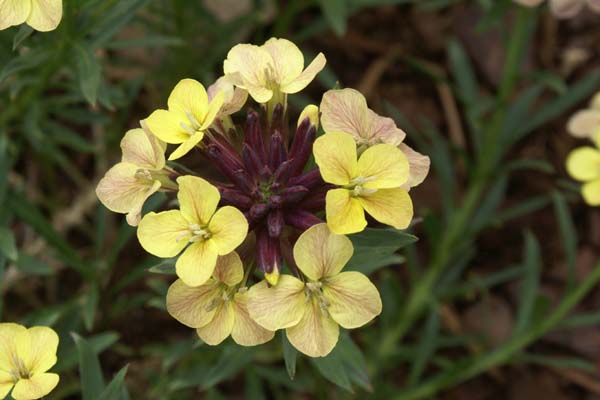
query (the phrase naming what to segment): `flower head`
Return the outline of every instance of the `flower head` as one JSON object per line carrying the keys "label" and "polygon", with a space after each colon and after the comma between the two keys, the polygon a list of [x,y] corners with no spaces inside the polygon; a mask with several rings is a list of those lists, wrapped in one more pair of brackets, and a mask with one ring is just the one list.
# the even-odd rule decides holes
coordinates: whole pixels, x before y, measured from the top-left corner
{"label": "flower head", "polygon": [[168,98],[168,110],[160,109],[153,112],[145,121],[151,132],[166,143],[179,144],[178,148],[170,154],[169,160],[175,160],[185,155],[203,139],[205,132],[212,124],[224,101],[224,96],[223,92],[218,92],[210,102],[207,92],[202,84],[192,79],[182,79],[175,87]]}
{"label": "flower head", "polygon": [[169,289],[167,296],[167,309],[172,316],[185,325],[196,329],[199,337],[209,345],[216,345],[220,343],[230,335],[236,343],[245,346],[252,346],[264,343],[272,339],[274,335],[273,331],[266,330],[251,319],[247,309],[248,296],[246,287],[241,287],[244,273],[241,259],[235,251],[218,258],[212,277],[203,285],[195,287],[187,286],[181,279],[174,282]]}
{"label": "flower head", "polygon": [[569,120],[567,126],[568,132],[573,136],[579,138],[592,138],[596,133],[600,133],[600,92],[593,97],[588,108],[576,112]]}
{"label": "flower head", "polygon": [[576,180],[583,182],[581,191],[584,199],[590,206],[600,206],[600,133],[594,137],[596,147],[586,146],[578,148],[572,151],[568,157],[566,164],[568,173]]}
{"label": "flower head", "polygon": [[248,230],[248,224],[243,214],[234,207],[227,206],[217,209],[220,198],[218,189],[200,177],[183,176],[176,179],[180,189],[177,196],[181,210],[173,210],[157,213],[151,212],[145,215],[139,224],[137,233],[139,241],[146,251],[156,256],[166,258],[176,256],[182,252],[176,263],[176,271],[179,278],[188,286],[197,286],[205,283],[213,274],[218,256],[230,253],[244,241]]}
{"label": "flower head", "polygon": [[52,391],[58,385],[59,379],[58,374],[46,372],[57,362],[56,354],[59,341],[58,335],[50,328],[41,326],[29,328],[13,323],[0,323],[0,398],[5,398],[12,389],[11,397],[17,400],[30,400],[42,398]]}
{"label": "flower head", "polygon": [[251,287],[248,293],[248,308],[250,315],[257,323],[270,330],[285,329],[290,343],[300,351],[312,357],[324,357],[336,346],[339,334],[339,325],[350,330],[364,325],[381,313],[382,305],[378,291],[365,275],[358,272],[340,272],[353,254],[352,242],[346,237],[332,233],[326,224],[317,224],[305,231],[296,242],[293,253],[298,268],[305,276],[305,282],[290,275],[282,275],[277,286],[269,287],[265,280]]}
{"label": "flower head", "polygon": [[224,63],[224,72],[230,81],[239,87],[247,90],[254,100],[260,103],[266,103],[274,97],[278,98],[282,95],[296,93],[304,89],[325,66],[326,60],[323,54],[319,53],[306,69],[304,69],[304,56],[295,44],[285,39],[271,38],[261,46],[246,44],[240,44],[235,46],[230,50]]}
{"label": "flower head", "polygon": [[58,25],[62,17],[62,0],[0,0],[0,30],[13,26],[25,23],[36,30],[45,32],[54,30]]}
{"label": "flower head", "polygon": [[326,203],[327,224],[334,233],[343,234],[361,232],[366,226],[365,211],[380,222],[401,229],[407,228],[412,219],[413,209],[411,200],[406,190],[401,187],[409,179],[409,165],[405,154],[395,146],[388,144],[379,144],[368,148],[359,157],[354,139],[348,133],[330,132],[318,138],[313,145],[315,158],[324,181],[339,186],[327,192]]}

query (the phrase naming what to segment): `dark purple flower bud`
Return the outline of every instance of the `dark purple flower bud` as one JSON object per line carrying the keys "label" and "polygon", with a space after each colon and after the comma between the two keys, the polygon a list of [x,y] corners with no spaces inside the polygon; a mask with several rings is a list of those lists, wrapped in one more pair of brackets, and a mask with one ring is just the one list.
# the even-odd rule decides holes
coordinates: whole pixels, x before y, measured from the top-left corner
{"label": "dark purple flower bud", "polygon": [[266,216],[269,211],[269,207],[267,204],[261,203],[257,203],[253,205],[252,205],[249,212],[250,218],[255,221],[256,221],[260,220]]}
{"label": "dark purple flower bud", "polygon": [[297,152],[298,152],[300,147],[304,144],[306,139],[306,135],[311,125],[310,118],[307,117],[299,124],[294,135],[293,141],[292,145],[290,149],[290,158],[294,157]]}
{"label": "dark purple flower bud", "polygon": [[269,236],[276,238],[280,236],[282,231],[285,224],[282,210],[279,208],[271,210],[268,215],[267,220],[267,224]]}
{"label": "dark purple flower bud", "polygon": [[283,206],[283,199],[281,195],[276,194],[269,196],[269,204],[272,208],[276,208],[281,206],[282,204]]}
{"label": "dark purple flower bud", "polygon": [[269,151],[269,166],[274,172],[286,158],[286,153],[285,148],[282,137],[280,131],[275,131],[271,137]]}
{"label": "dark purple flower bud", "polygon": [[280,103],[279,103],[274,107],[271,122],[271,132],[277,131],[282,132],[282,131],[284,127],[284,106]]}
{"label": "dark purple flower bud", "polygon": [[226,205],[231,205],[238,208],[243,210],[248,209],[252,206],[253,202],[250,197],[235,189],[231,189],[225,188],[220,187],[219,189],[221,196],[221,201]]}
{"label": "dark purple flower bud", "polygon": [[283,204],[287,205],[294,204],[299,202],[309,193],[309,189],[305,187],[301,186],[292,186],[294,187],[289,187],[283,190],[281,194]]}
{"label": "dark purple flower bud", "polygon": [[256,180],[260,177],[260,173],[262,166],[261,160],[255,150],[246,143],[242,144],[242,159],[247,172],[250,176]]}
{"label": "dark purple flower bud", "polygon": [[243,169],[239,169],[233,172],[232,177],[232,182],[243,192],[248,194],[252,194],[256,189],[256,184]]}
{"label": "dark purple flower bud", "polygon": [[279,243],[279,239],[271,237],[265,229],[260,229],[256,231],[257,249],[257,263],[259,268],[266,274],[275,275],[279,273],[281,266],[281,256]]}
{"label": "dark purple flower bud", "polygon": [[[311,124],[305,135],[303,135],[302,142],[300,142],[294,152],[290,154],[289,158],[294,160],[291,174],[294,176],[301,173],[303,170],[312,153],[313,142],[314,142],[316,135],[316,127]],[[294,145],[296,141],[295,139]]]}
{"label": "dark purple flower bud", "polygon": [[234,171],[240,169],[233,163],[228,159],[222,155],[222,151],[216,146],[211,144],[207,146],[205,153],[215,166],[226,178],[232,182],[234,182]]}
{"label": "dark purple flower bud", "polygon": [[275,172],[274,177],[274,183],[281,185],[285,184],[288,180],[291,175],[293,164],[293,160],[288,160],[282,163],[281,163]]}
{"label": "dark purple flower bud", "polygon": [[325,184],[321,177],[319,169],[315,169],[310,171],[294,177],[289,180],[289,186],[303,186],[309,189],[312,189]]}
{"label": "dark purple flower bud", "polygon": [[325,186],[313,191],[305,198],[302,201],[298,206],[309,211],[316,211],[325,209],[326,197],[327,192],[332,188],[329,186]]}
{"label": "dark purple flower bud", "polygon": [[297,209],[293,210],[287,210],[284,214],[284,219],[287,224],[299,230],[303,231],[318,223],[322,223],[323,221],[311,213],[302,209]]}
{"label": "dark purple flower bud", "polygon": [[245,131],[245,142],[252,148],[253,148],[259,157],[262,163],[267,163],[267,155],[263,140],[262,133],[259,116],[254,110],[249,110],[247,115]]}
{"label": "dark purple flower bud", "polygon": [[271,179],[273,175],[272,170],[266,165],[264,165],[261,170],[260,172],[260,176],[262,180],[267,181]]}

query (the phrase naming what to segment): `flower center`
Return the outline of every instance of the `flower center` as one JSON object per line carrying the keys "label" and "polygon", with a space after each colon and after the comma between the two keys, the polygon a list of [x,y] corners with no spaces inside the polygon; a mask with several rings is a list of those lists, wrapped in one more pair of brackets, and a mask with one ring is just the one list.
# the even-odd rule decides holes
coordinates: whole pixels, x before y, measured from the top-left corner
{"label": "flower center", "polygon": [[192,112],[186,109],[185,113],[187,117],[188,121],[188,123],[186,123],[182,121],[180,123],[181,128],[183,129],[191,136],[195,134],[200,131],[201,127],[201,125]]}
{"label": "flower center", "polygon": [[306,302],[312,301],[316,301],[321,311],[325,315],[329,318],[328,306],[329,308],[330,303],[325,296],[322,290],[323,286],[323,282],[317,281],[319,282],[307,282],[305,288]]}
{"label": "flower center", "polygon": [[10,374],[12,378],[15,383],[21,379],[30,379],[32,375],[21,358],[13,354],[13,362],[14,368]]}
{"label": "flower center", "polygon": [[377,189],[369,188],[364,188],[364,184],[377,179],[373,176],[367,177],[359,176],[351,180],[350,184],[347,188],[351,190],[353,197],[361,197],[368,196],[377,192]]}
{"label": "flower center", "polygon": [[189,241],[193,243],[193,242],[204,241],[210,239],[212,236],[211,232],[208,230],[206,226],[201,226],[197,224],[189,224],[189,229],[192,236],[189,240]]}

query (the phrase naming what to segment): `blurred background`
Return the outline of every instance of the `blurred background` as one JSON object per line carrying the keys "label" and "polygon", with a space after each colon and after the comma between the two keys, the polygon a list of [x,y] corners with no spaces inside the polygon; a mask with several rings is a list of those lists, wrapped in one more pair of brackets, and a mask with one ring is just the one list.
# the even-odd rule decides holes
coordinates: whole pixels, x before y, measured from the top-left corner
{"label": "blurred background", "polygon": [[[567,119],[600,89],[600,16],[587,9],[573,18],[559,21],[546,7],[524,8],[508,0],[80,0],[64,2],[64,16],[57,30],[41,34],[23,26],[0,31],[0,320],[55,327],[61,338],[57,367],[62,382],[48,399],[96,399],[115,374],[113,399],[471,399],[600,399],[600,291],[595,288],[599,279],[600,213],[581,202],[577,185],[565,174],[564,160],[571,149],[585,143],[566,134]],[[327,67],[307,89],[289,100],[296,111],[308,103],[319,104],[323,91],[339,86],[360,89],[375,112],[392,117],[408,134],[408,143],[433,159],[429,179],[411,192],[417,219],[410,232],[421,239],[369,271],[383,298],[384,313],[371,325],[342,336],[340,344],[329,358],[314,360],[291,351],[278,334],[271,343],[255,348],[240,348],[230,340],[215,348],[200,343],[192,330],[176,322],[165,310],[165,293],[174,276],[159,274],[158,260],[144,253],[124,218],[100,206],[94,191],[99,178],[121,157],[119,143],[124,133],[165,103],[171,89],[181,78],[195,78],[207,86],[220,76],[227,51],[237,43],[261,44],[272,36],[292,39],[311,60],[319,51],[327,55]],[[149,209],[158,208],[165,198],[153,197]]]}

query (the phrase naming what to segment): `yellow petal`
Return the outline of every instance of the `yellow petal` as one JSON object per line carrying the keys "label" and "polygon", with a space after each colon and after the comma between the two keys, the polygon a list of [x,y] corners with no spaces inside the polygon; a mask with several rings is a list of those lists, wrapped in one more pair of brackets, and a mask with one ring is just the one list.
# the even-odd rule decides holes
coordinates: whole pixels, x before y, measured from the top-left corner
{"label": "yellow petal", "polygon": [[298,126],[307,118],[309,118],[311,126],[312,125],[313,125],[318,128],[319,124],[319,110],[317,106],[315,105],[309,104],[304,108],[299,117],[297,122],[297,126]]}
{"label": "yellow petal", "polygon": [[394,189],[380,189],[375,193],[366,196],[362,196],[358,198],[365,211],[378,221],[391,226],[397,229],[406,229],[412,220],[413,216],[413,205],[410,197],[404,189],[398,188]]}
{"label": "yellow petal", "polygon": [[409,175],[409,166],[407,158],[402,151],[395,146],[387,144],[379,144],[369,148],[363,152],[358,161],[358,175],[367,179],[367,181],[363,186],[367,188],[385,189],[390,188],[396,188],[407,182]]}
{"label": "yellow petal", "polygon": [[214,271],[217,262],[218,252],[217,248],[211,239],[206,241],[200,241],[193,243],[186,249],[183,252],[176,262],[176,272],[178,277],[188,286],[198,286],[207,282],[211,277]]}
{"label": "yellow petal", "polygon": [[294,259],[300,270],[311,280],[316,281],[324,277],[328,277],[339,273],[352,256],[353,252],[352,242],[346,236],[334,234],[324,222],[313,226],[306,230],[298,239],[294,246],[293,253]]}
{"label": "yellow petal", "polygon": [[[593,97],[590,102],[590,109],[596,110],[600,110],[600,92],[597,92]],[[592,0],[588,0],[588,4],[592,4],[592,1],[593,1],[594,5],[598,4],[596,5],[598,6],[593,8],[598,8],[600,12],[600,1],[596,0]]]}
{"label": "yellow petal", "polygon": [[141,168],[152,170],[161,170],[165,165],[165,158],[163,148],[156,137],[140,128],[127,131],[120,144],[123,153],[122,162],[133,164]]}
{"label": "yellow petal", "polygon": [[591,147],[581,147],[572,151],[567,158],[566,165],[568,173],[575,179],[581,181],[588,181],[600,178],[600,151]]}
{"label": "yellow petal", "polygon": [[267,82],[265,74],[269,67],[271,58],[268,52],[264,49],[258,46],[247,44],[238,44],[229,51],[223,65],[226,76],[236,77],[236,86],[247,90],[254,100],[260,103],[266,103],[272,96],[272,91],[267,88]]}
{"label": "yellow petal", "polygon": [[216,266],[214,271],[213,276],[216,281],[222,282],[231,287],[236,285],[242,281],[244,275],[243,264],[237,252],[231,252],[231,253],[218,257]]}
{"label": "yellow petal", "polygon": [[175,144],[183,143],[190,138],[190,133],[183,128],[181,124],[189,124],[189,121],[183,116],[174,111],[169,111],[161,109],[154,111],[144,122],[148,128],[156,137],[165,142]]}
{"label": "yellow petal", "polygon": [[197,81],[192,79],[181,79],[171,92],[168,101],[168,105],[169,111],[175,111],[177,114],[186,116],[185,120],[188,120],[187,116],[190,112],[200,124],[204,121],[208,111],[208,95],[203,85]]}
{"label": "yellow petal", "polygon": [[369,138],[369,126],[370,122],[366,100],[362,94],[356,90],[349,88],[339,90],[330,90],[324,93],[320,106],[321,116],[321,123],[325,132],[344,132],[349,134],[359,143],[367,142]]}
{"label": "yellow petal", "polygon": [[55,331],[50,328],[42,326],[28,328],[31,340],[31,346],[28,358],[24,361],[27,368],[32,374],[36,374],[43,373],[47,371],[56,364],[57,359],[56,355],[59,342],[59,338]]}
{"label": "yellow petal", "polygon": [[351,196],[351,191],[344,189],[334,189],[328,191],[326,197],[326,212],[327,224],[332,232],[339,234],[347,234],[361,232],[368,225],[364,215],[364,211],[360,201],[356,198]]}
{"label": "yellow petal", "polygon": [[247,307],[250,315],[254,321],[266,329],[273,331],[295,325],[300,321],[304,313],[306,304],[304,289],[304,283],[295,277],[288,275],[281,275],[277,286],[269,287],[266,281],[262,281],[256,284],[249,289]]}
{"label": "yellow petal", "polygon": [[600,206],[600,180],[595,180],[582,185],[582,195],[587,204],[591,206]]}
{"label": "yellow petal", "polygon": [[204,136],[204,132],[200,131],[195,133],[195,134],[191,136],[173,151],[170,155],[168,159],[171,161],[181,158],[185,155],[191,150],[202,140]]}
{"label": "yellow petal", "polygon": [[592,109],[587,109],[576,112],[569,120],[567,126],[568,132],[573,136],[580,138],[586,138],[590,137],[596,128],[600,127],[600,110]]}
{"label": "yellow petal", "polygon": [[229,301],[222,301],[217,307],[213,319],[206,325],[197,329],[198,336],[206,343],[213,346],[219,344],[231,334],[234,324],[234,309],[232,303]]}
{"label": "yellow petal", "polygon": [[158,213],[150,212],[143,217],[138,227],[137,234],[138,239],[143,248],[150,253],[158,257],[165,258],[173,257],[180,253],[188,244],[191,234],[188,223],[179,210],[172,210]]}
{"label": "yellow petal", "polygon": [[429,173],[430,165],[430,158],[414,150],[406,144],[403,143],[399,145],[399,149],[404,153],[407,158],[409,165],[409,180],[402,186],[407,192],[411,188],[417,186],[423,182]]}
{"label": "yellow petal", "polygon": [[357,155],[356,144],[354,140],[350,135],[340,132],[329,132],[316,139],[313,146],[313,152],[322,177],[326,182],[338,185],[348,185],[352,179],[357,176]]}
{"label": "yellow petal", "polygon": [[13,323],[0,323],[0,370],[11,371],[19,368],[14,364],[14,360],[18,357],[24,360],[28,360],[31,344],[31,339],[29,331],[23,326]]}
{"label": "yellow petal", "polygon": [[207,113],[204,119],[200,128],[201,131],[208,129],[213,123],[216,117],[221,109],[223,105],[225,96],[223,92],[218,92],[215,97],[210,103],[208,107]]}
{"label": "yellow petal", "polygon": [[313,81],[315,77],[324,67],[326,63],[326,57],[320,52],[315,58],[303,72],[292,81],[281,85],[280,90],[284,93],[292,94],[298,92],[302,90],[306,87]]}
{"label": "yellow petal", "polygon": [[239,292],[235,294],[233,303],[235,318],[233,328],[231,334],[232,338],[238,345],[247,346],[253,346],[265,343],[271,340],[274,336],[274,332],[266,329],[257,324],[250,316],[247,309],[248,297],[247,292]]}
{"label": "yellow petal", "polygon": [[226,77],[222,75],[215,83],[208,87],[207,92],[210,101],[220,92],[223,92],[224,96],[224,100],[220,110],[217,115],[230,115],[237,112],[243,107],[247,100],[248,94],[246,90],[239,88],[235,88],[232,82]]}
{"label": "yellow petal", "polygon": [[179,190],[177,195],[180,205],[180,209],[182,214],[188,221],[196,223],[203,226],[208,224],[215,211],[220,200],[220,195],[218,189],[207,181],[201,178],[193,176],[182,176],[177,179]]}
{"label": "yellow petal", "polygon": [[169,287],[166,298],[166,302],[167,310],[171,316],[186,326],[193,328],[197,328],[208,324],[212,319],[215,313],[214,303],[220,300],[221,292],[212,281],[204,285],[193,287],[187,285],[179,278]]}
{"label": "yellow petal", "polygon": [[217,247],[219,255],[228,254],[237,248],[245,239],[248,231],[248,223],[243,213],[234,207],[226,206],[217,210],[210,221],[208,228],[212,235],[210,241],[214,242]]}
{"label": "yellow petal", "polygon": [[405,139],[406,135],[404,131],[397,127],[393,119],[380,116],[373,111],[369,109],[368,113],[370,118],[369,135],[369,143],[373,144],[380,143],[385,143],[397,146]]}
{"label": "yellow petal", "polygon": [[337,343],[339,335],[339,326],[331,317],[322,312],[317,300],[313,297],[306,306],[306,311],[298,324],[286,329],[286,333],[289,340],[292,345],[301,352],[311,357],[323,357],[330,353]]}
{"label": "yellow petal", "polygon": [[40,399],[48,394],[58,385],[59,379],[59,375],[52,373],[44,373],[40,374],[36,374],[29,379],[22,379],[17,382],[12,393],[13,400],[29,400]]}
{"label": "yellow petal", "polygon": [[31,12],[26,22],[29,25],[36,30],[44,32],[54,30],[60,23],[62,16],[62,0],[31,0]]}
{"label": "yellow petal", "polygon": [[14,385],[12,378],[12,375],[6,372],[2,371],[0,371],[0,399],[4,399],[8,394],[10,392]]}
{"label": "yellow petal", "polygon": [[15,0],[0,0],[0,31],[14,25],[19,25],[26,21],[31,11],[31,1]]}
{"label": "yellow petal", "polygon": [[267,51],[271,57],[270,64],[272,68],[271,77],[277,84],[284,85],[291,82],[300,75],[304,67],[304,58],[302,53],[298,47],[293,43],[286,39],[271,38],[264,43],[261,47]]}
{"label": "yellow petal", "polygon": [[378,290],[365,275],[354,271],[348,271],[328,278],[323,286],[323,293],[330,304],[327,309],[333,319],[343,327],[347,329],[357,328],[364,325],[380,314],[382,310],[382,303]]}
{"label": "yellow petal", "polygon": [[148,187],[145,194],[143,199],[136,203],[129,211],[126,216],[127,223],[131,226],[138,226],[141,219],[142,209],[145,202],[150,196],[159,190],[161,186],[161,182],[155,180],[152,185],[153,186]]}

